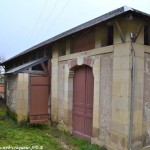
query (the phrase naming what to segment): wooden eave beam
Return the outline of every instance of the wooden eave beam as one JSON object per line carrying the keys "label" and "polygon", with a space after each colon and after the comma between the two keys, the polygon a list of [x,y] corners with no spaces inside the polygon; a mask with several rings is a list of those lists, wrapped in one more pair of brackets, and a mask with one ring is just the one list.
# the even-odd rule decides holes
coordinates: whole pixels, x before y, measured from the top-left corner
{"label": "wooden eave beam", "polygon": [[46,75],[47,77],[47,73],[46,73],[43,71],[31,70],[26,70],[22,72],[25,73],[38,75]]}
{"label": "wooden eave beam", "polygon": [[119,25],[118,21],[115,21],[115,24],[120,33],[121,39],[124,44],[126,41],[125,35],[122,30],[120,26]]}
{"label": "wooden eave beam", "polygon": [[44,63],[41,63],[42,68],[47,75],[48,73],[48,71]]}
{"label": "wooden eave beam", "polygon": [[135,34],[134,35],[133,43],[134,41],[135,43],[143,27],[143,23],[141,23],[138,28]]}
{"label": "wooden eave beam", "polygon": [[51,78],[51,60],[48,60],[48,73]]}

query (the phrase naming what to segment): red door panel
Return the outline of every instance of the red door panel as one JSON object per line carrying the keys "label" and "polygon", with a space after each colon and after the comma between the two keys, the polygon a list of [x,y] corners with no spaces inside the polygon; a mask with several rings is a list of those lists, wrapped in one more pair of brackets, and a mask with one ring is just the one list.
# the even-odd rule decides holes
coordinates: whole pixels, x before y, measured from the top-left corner
{"label": "red door panel", "polygon": [[94,80],[92,72],[92,68],[91,68],[87,66],[83,66],[76,69],[75,68],[74,83],[74,87],[73,85],[74,90],[73,95],[73,134],[78,135],[76,136],[82,137],[88,139],[90,139],[92,135],[92,130],[93,112],[93,86]]}
{"label": "red door panel", "polygon": [[35,76],[33,77],[32,75],[31,79],[30,92],[30,123],[32,123],[47,122],[48,120],[48,105],[49,89],[49,78],[47,77],[40,77]]}
{"label": "red door panel", "polygon": [[[74,93],[73,98],[74,96],[73,101],[73,121],[74,119],[73,128],[75,133],[81,133],[85,131],[83,131],[84,129],[84,111],[83,107],[84,109],[85,99],[85,76],[81,75],[84,74],[85,74],[85,70],[83,68],[79,68],[78,70],[77,68],[74,78],[74,83],[78,83],[76,84],[74,84]],[[84,94],[79,94],[82,93]]]}
{"label": "red door panel", "polygon": [[94,80],[92,72],[92,69],[89,67],[87,67],[86,72],[87,70],[86,75],[86,89],[85,87],[86,91],[86,101],[85,106],[86,104],[85,109],[85,133],[90,136],[92,136],[92,130],[93,114],[93,98]]}

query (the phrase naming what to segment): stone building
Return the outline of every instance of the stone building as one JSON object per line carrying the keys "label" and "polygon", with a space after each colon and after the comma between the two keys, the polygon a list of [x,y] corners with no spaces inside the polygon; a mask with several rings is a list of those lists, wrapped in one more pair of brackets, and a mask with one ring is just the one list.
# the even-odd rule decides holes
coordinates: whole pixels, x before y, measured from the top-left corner
{"label": "stone building", "polygon": [[30,48],[6,61],[1,64],[5,67],[7,88],[6,86],[7,98],[7,104],[9,111],[15,113],[18,121],[28,121],[31,123],[35,123],[48,121],[58,123],[58,127],[69,131],[75,135],[89,140],[93,143],[104,145],[111,150],[118,150],[137,149],[146,145],[150,144],[150,15],[128,7],[122,7],[76,27],[47,40],[35,46]]}

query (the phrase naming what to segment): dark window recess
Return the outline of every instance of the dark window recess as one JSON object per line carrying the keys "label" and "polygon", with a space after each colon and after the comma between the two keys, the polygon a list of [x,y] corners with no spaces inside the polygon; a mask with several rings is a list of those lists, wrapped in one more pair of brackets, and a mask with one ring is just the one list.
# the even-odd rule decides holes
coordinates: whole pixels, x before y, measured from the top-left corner
{"label": "dark window recess", "polygon": [[14,67],[20,66],[21,65],[25,63],[23,61],[25,60],[21,57],[18,58],[18,59],[13,62],[14,63]]}
{"label": "dark window recess", "polygon": [[108,26],[107,31],[107,45],[113,45],[113,35],[114,31],[113,26]]}
{"label": "dark window recess", "polygon": [[39,65],[37,65],[33,67],[32,66],[32,70],[43,71],[43,69],[40,63]]}
{"label": "dark window recess", "polygon": [[85,51],[90,50],[95,48],[95,37],[94,30],[90,31],[88,31],[84,33],[83,32],[79,33],[74,37],[72,38],[71,43],[71,53],[75,53]]}
{"label": "dark window recess", "polygon": [[144,45],[150,45],[150,27],[146,25],[144,27]]}
{"label": "dark window recess", "polygon": [[62,56],[66,54],[66,41],[65,40],[59,41],[58,45],[59,43],[58,47],[59,51],[59,56]]}
{"label": "dark window recess", "polygon": [[46,61],[44,62],[45,66],[48,66],[48,61]]}
{"label": "dark window recess", "polygon": [[34,52],[30,53],[29,54],[29,60],[31,60],[31,61],[36,59],[36,53]]}
{"label": "dark window recess", "polygon": [[44,52],[41,50],[40,49],[37,53],[37,58],[41,58],[44,57]]}
{"label": "dark window recess", "polygon": [[59,55],[59,56],[63,56],[67,53],[65,53],[65,49],[61,49]]}
{"label": "dark window recess", "polygon": [[29,55],[25,55],[25,57],[23,57],[23,62],[25,63],[29,62]]}
{"label": "dark window recess", "polygon": [[[43,69],[41,65],[42,64],[39,64],[37,65],[33,67],[32,66],[32,70],[43,71]],[[48,63],[48,61],[45,61],[44,64],[47,69]]]}
{"label": "dark window recess", "polygon": [[46,56],[50,57],[51,59],[52,55],[52,48],[51,47],[47,47],[46,50]]}
{"label": "dark window recess", "polygon": [[6,64],[5,69],[6,72],[12,68],[12,64],[8,63],[10,64]]}

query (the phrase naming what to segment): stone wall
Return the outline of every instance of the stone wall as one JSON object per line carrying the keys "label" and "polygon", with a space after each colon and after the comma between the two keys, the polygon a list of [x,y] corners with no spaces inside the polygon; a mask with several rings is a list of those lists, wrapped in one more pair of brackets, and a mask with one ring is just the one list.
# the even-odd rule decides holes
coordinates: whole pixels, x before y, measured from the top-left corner
{"label": "stone wall", "polygon": [[6,79],[7,85],[6,92],[7,94],[6,101],[10,114],[13,118],[15,115],[15,118],[14,119],[19,122],[22,121],[27,121],[28,117],[28,94],[29,86],[28,88],[29,79],[28,74],[20,73],[16,75],[7,75],[7,81]]}
{"label": "stone wall", "polygon": [[111,52],[110,54],[105,54],[101,56],[100,61],[100,95],[100,105],[99,107],[100,111],[99,115],[100,119],[100,124],[99,128],[100,132],[99,135],[99,139],[105,143],[109,143],[111,130],[111,123],[112,115],[111,117],[112,111],[112,70],[113,60]]}
{"label": "stone wall", "polygon": [[[129,42],[122,44],[118,44],[113,47],[97,48],[87,52],[81,52],[77,54],[71,54],[64,56],[58,57],[58,78],[57,82],[58,92],[58,101],[57,110],[58,120],[56,121],[60,123],[61,129],[66,129],[72,132],[72,109],[73,77],[73,68],[79,65],[89,65],[93,68],[94,82],[94,93],[93,116],[93,129],[92,142],[102,145],[106,145],[110,149],[120,149],[124,150],[128,149],[129,143],[129,133],[131,122],[130,123],[131,86],[131,66],[132,62],[131,51],[131,46]],[[149,102],[149,79],[149,60],[150,54],[145,54],[145,71],[143,69],[144,65],[144,50],[140,51],[145,48],[140,44],[133,44],[135,51],[134,65],[135,69],[135,81],[136,83],[134,87],[134,108],[133,112],[132,135],[132,140],[133,148],[136,149],[142,146],[142,142],[149,143],[149,111],[148,112]],[[145,120],[143,124],[143,106],[144,108],[144,117],[146,117],[146,122]],[[144,92],[144,107],[143,104],[143,90]],[[143,77],[144,71],[145,73],[145,85],[144,82],[144,75]],[[142,132],[142,125],[143,126],[143,134]],[[143,139],[142,133],[145,137]],[[55,68],[57,67],[53,66]]]}
{"label": "stone wall", "polygon": [[[73,84],[73,78],[74,74],[72,68],[85,64],[89,65],[93,68],[94,82],[94,100],[93,100],[95,105],[93,107],[94,114],[93,115],[93,124],[97,124],[93,128],[94,136],[96,136],[102,141],[108,143],[111,130],[111,111],[112,105],[111,107],[112,93],[112,83],[113,55],[112,53],[104,54],[102,53],[101,55],[97,55],[90,57],[89,55],[88,57],[84,56],[79,56],[74,59],[66,61],[59,61],[58,68],[58,118],[58,122],[60,123],[59,127],[64,128],[64,127],[72,132],[72,104],[73,96],[72,98],[73,88],[72,90]],[[95,133],[98,129],[100,133]],[[89,53],[86,54],[90,54],[90,51]]]}
{"label": "stone wall", "polygon": [[65,83],[65,64],[68,62],[64,61],[63,62],[59,62],[58,66],[59,64],[58,71],[59,71],[58,76],[58,121],[61,122],[59,121],[63,120],[64,116],[64,97]]}
{"label": "stone wall", "polygon": [[145,57],[144,61],[145,59],[144,66],[144,105],[143,107],[144,111],[143,126],[144,124],[143,129],[143,133],[144,137],[143,141],[144,143],[142,144],[146,145],[150,144],[150,54],[146,53],[145,52]]}
{"label": "stone wall", "polygon": [[[149,102],[148,98],[150,97],[149,93],[149,72],[146,72],[149,65],[149,57],[147,53],[145,56],[146,63],[144,71],[144,51],[150,53],[149,46],[145,49],[143,41],[144,30],[141,18],[136,18],[126,21],[127,18],[118,18],[113,22],[108,22],[114,24],[114,38],[113,45],[107,47],[103,42],[104,33],[103,31],[103,27],[100,26],[95,29],[95,48],[91,50],[70,54],[70,45],[68,39],[66,50],[66,55],[60,57],[58,50],[57,43],[53,49],[52,66],[52,120],[63,125],[67,129],[72,132],[72,118],[73,84],[73,77],[74,75],[73,68],[82,65],[92,66],[94,78],[94,92],[93,115],[93,129],[92,142],[97,144],[104,145],[111,150],[128,150],[130,145],[129,139],[131,138],[132,148],[136,149],[142,146],[142,142],[149,143],[150,126],[149,119]],[[134,60],[134,67],[135,71],[134,82],[135,82],[133,91],[131,92],[132,83],[131,78],[132,61]],[[130,33],[137,35],[136,39],[132,44],[131,40]],[[135,49],[135,54],[134,59],[131,54],[131,49]],[[134,99],[133,108],[133,112],[131,112],[131,100]],[[145,71],[145,85],[144,82],[144,73]],[[143,122],[143,113],[145,119]],[[143,96],[144,98],[144,105],[143,102]],[[132,117],[133,121],[130,121]]]}
{"label": "stone wall", "polygon": [[16,112],[17,102],[17,87],[18,79],[18,75],[7,75],[6,81],[7,83],[6,91],[7,89],[6,94],[7,92],[6,97],[7,95],[6,100],[7,98],[6,102],[7,101],[6,103],[8,107],[10,110],[10,111],[15,112]]}

